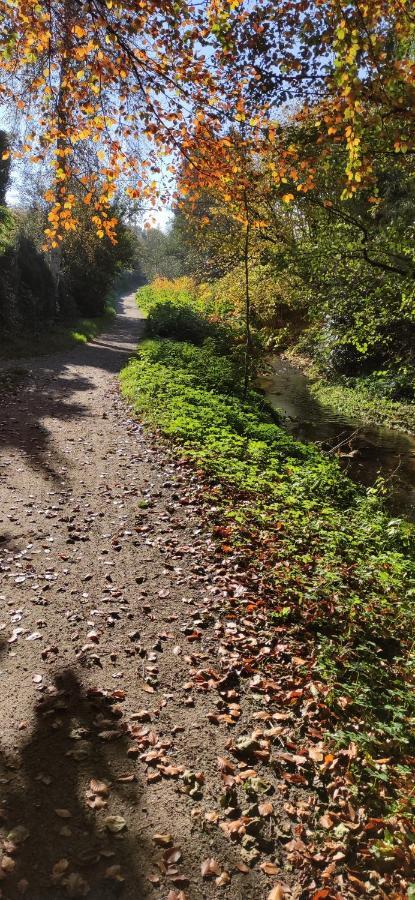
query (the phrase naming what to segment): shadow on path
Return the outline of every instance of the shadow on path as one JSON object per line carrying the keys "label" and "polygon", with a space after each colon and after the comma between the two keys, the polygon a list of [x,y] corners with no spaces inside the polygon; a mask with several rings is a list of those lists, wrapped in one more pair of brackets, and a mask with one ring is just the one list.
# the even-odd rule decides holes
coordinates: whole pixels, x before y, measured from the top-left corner
{"label": "shadow on path", "polygon": [[123,883],[117,876],[126,878],[138,897],[145,896],[145,887],[140,870],[140,860],[148,855],[133,836],[124,830],[114,834],[106,828],[105,819],[110,815],[118,815],[119,806],[137,805],[139,799],[137,783],[117,783],[116,778],[120,770],[134,773],[134,766],[125,754],[128,740],[124,732],[116,697],[92,690],[84,692],[75,672],[70,669],[57,674],[48,694],[39,700],[33,729],[16,761],[1,754],[0,767],[3,804],[2,827],[7,835],[4,851],[16,864],[4,882],[5,896],[12,900],[22,896],[22,877],[29,880],[25,895],[32,900],[63,900],[69,897],[88,896],[89,900],[112,900],[123,891]]}
{"label": "shadow on path", "polygon": [[[144,329],[144,320],[139,316],[133,293],[119,299],[117,313],[110,331],[85,346],[49,357],[19,361],[21,376],[20,384],[11,391],[4,390],[1,397],[0,416],[0,452],[12,452],[12,458],[9,462],[3,461],[0,467],[0,479],[7,475],[7,467],[14,464],[14,450],[22,453],[32,468],[40,473],[47,479],[58,481],[62,478],[62,471],[68,461],[54,446],[53,435],[49,420],[55,420],[59,423],[82,420],[94,414],[91,403],[91,396],[97,388],[100,377],[111,376],[117,373],[133,354]],[[83,402],[82,394],[88,395]]]}

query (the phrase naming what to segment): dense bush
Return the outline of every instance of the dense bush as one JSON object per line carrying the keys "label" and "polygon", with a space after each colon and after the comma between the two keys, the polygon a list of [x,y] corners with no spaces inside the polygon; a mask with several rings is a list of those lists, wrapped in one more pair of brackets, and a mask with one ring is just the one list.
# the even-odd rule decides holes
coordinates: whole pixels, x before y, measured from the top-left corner
{"label": "dense bush", "polygon": [[205,336],[206,326],[200,314],[190,306],[174,306],[171,302],[166,302],[158,305],[149,312],[148,319],[148,330],[149,334],[156,334],[162,337],[169,336],[173,338],[185,340],[197,345],[202,343]]}
{"label": "dense bush", "polygon": [[[52,273],[50,256],[42,250],[45,215],[43,209],[17,213],[0,206],[0,326],[7,339],[19,340],[25,335],[39,335],[49,329],[52,324],[85,316],[95,318],[104,315],[110,289],[121,270],[133,262],[135,249],[134,236],[123,224],[121,219],[118,228],[118,241],[114,245],[107,239],[99,239],[89,214],[81,207],[79,229],[73,233],[69,233],[63,242],[58,279]],[[82,333],[90,333],[95,330],[91,324]],[[0,170],[0,194],[2,183]]]}
{"label": "dense bush", "polygon": [[15,332],[25,329],[35,331],[41,328],[43,323],[53,318],[55,311],[55,290],[51,272],[43,254],[38,251],[34,243],[25,233],[18,218],[3,207],[0,211],[0,322],[3,332]]}

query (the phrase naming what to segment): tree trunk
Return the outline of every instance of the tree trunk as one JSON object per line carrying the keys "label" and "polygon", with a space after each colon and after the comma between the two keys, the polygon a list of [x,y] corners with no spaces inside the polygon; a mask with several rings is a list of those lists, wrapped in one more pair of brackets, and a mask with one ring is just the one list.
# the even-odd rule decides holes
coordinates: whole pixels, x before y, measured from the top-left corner
{"label": "tree trunk", "polygon": [[244,201],[246,216],[244,247],[244,264],[245,286],[245,350],[244,373],[244,388],[243,395],[246,399],[249,385],[251,350],[252,343],[251,338],[251,306],[250,293],[249,270],[249,245],[250,231],[249,214],[246,190],[244,192]]}

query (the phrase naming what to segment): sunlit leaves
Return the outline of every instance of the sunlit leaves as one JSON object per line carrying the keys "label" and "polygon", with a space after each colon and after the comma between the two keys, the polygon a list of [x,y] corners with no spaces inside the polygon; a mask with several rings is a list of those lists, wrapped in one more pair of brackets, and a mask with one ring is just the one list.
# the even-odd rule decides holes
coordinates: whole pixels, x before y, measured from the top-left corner
{"label": "sunlit leaves", "polygon": [[374,180],[367,144],[367,131],[382,134],[387,121],[387,139],[395,152],[407,154],[412,150],[415,69],[411,52],[414,26],[409,4],[400,0],[370,0],[358,7],[326,0],[298,4],[275,0],[252,4],[244,0],[216,0],[188,7],[184,0],[141,0],[77,6],[64,0],[18,0],[6,7],[3,24],[2,97],[30,117],[32,131],[16,154],[39,160],[49,159],[55,182],[48,239],[56,243],[75,222],[64,215],[67,189],[72,177],[83,183],[88,203],[94,202],[99,220],[96,230],[114,238],[109,206],[117,184],[127,189],[131,197],[154,205],[156,194],[165,202],[173,197],[175,176],[180,175],[182,189],[191,199],[207,189],[225,198],[231,215],[243,225],[246,218],[246,191],[255,184],[258,168],[281,186],[283,203],[295,191],[306,193],[314,188],[313,161],[300,141],[287,147],[280,125],[272,119],[290,101],[289,120],[319,122],[317,141],[322,148],[345,147],[343,195],[348,198]]}

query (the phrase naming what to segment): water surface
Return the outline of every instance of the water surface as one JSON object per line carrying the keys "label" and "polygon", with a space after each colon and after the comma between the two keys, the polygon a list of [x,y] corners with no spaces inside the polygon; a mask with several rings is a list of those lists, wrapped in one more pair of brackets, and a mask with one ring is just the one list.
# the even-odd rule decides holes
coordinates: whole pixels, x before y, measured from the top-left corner
{"label": "water surface", "polygon": [[367,425],[355,418],[336,412],[335,408],[324,406],[310,392],[310,381],[304,373],[286,360],[276,357],[271,360],[272,371],[259,379],[259,384],[272,406],[283,413],[285,427],[296,438],[318,444],[325,450],[336,454],[343,468],[352,479],[366,486],[372,486],[380,476],[386,480],[390,496],[388,502],[392,513],[415,520],[415,437],[400,431],[381,426]]}

